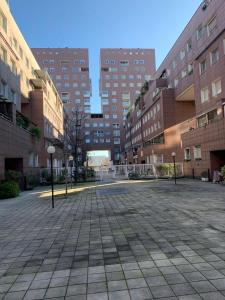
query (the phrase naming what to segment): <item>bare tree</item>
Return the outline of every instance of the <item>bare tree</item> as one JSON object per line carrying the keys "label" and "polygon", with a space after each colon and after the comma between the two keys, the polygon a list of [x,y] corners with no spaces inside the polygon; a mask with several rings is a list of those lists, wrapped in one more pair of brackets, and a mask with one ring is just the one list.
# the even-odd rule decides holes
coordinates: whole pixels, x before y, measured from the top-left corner
{"label": "bare tree", "polygon": [[83,123],[86,118],[86,114],[75,109],[64,115],[65,116],[64,121],[64,151],[66,157],[70,153],[73,157],[75,171],[74,174],[74,179],[76,183],[77,181],[77,176],[79,164],[80,166],[82,162],[82,157],[83,135]]}

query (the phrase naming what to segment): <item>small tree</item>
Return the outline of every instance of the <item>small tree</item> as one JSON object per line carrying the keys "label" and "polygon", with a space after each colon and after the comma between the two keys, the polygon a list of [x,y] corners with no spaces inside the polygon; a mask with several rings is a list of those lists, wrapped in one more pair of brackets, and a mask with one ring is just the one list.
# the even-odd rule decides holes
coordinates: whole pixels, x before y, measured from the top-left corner
{"label": "small tree", "polygon": [[64,124],[64,152],[65,160],[69,153],[73,156],[74,160],[75,174],[74,175],[75,182],[77,182],[77,178],[78,168],[81,160],[78,159],[79,153],[78,149],[81,149],[81,154],[82,152],[83,140],[83,133],[82,131],[83,123],[86,118],[86,114],[82,112],[79,112],[76,108],[65,115]]}

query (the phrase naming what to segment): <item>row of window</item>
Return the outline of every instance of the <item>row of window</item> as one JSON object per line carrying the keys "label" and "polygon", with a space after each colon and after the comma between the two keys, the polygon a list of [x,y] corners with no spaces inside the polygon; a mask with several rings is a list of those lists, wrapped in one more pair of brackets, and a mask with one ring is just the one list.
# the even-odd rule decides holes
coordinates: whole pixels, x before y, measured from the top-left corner
{"label": "row of window", "polygon": [[[209,22],[204,26],[201,23],[198,27],[196,31],[196,39],[199,40],[207,33],[208,36],[210,36],[216,28],[217,24],[216,21],[216,17],[212,17]],[[186,55],[192,48],[192,38],[190,38],[186,43],[185,47],[179,51],[179,59],[182,60],[184,59]],[[172,63],[172,66],[174,70],[177,67],[178,63],[178,58],[175,58]]]}
{"label": "row of window", "polygon": [[160,110],[160,103],[157,103],[157,104],[153,106],[153,107],[149,112],[144,115],[143,120],[143,124],[144,124],[152,118],[154,119],[156,115]]}
{"label": "row of window", "polygon": [[152,79],[151,75],[140,75],[142,74],[132,75],[133,74],[128,75],[124,74],[120,75],[114,75],[114,74],[112,75],[106,74],[104,77],[105,80],[120,80],[118,79],[124,80],[128,79],[129,80],[142,80],[142,79],[146,81],[148,81]]}
{"label": "row of window", "polygon": [[[60,69],[62,73],[66,73],[70,71],[71,69],[72,73],[87,72],[89,71],[89,68],[85,67],[70,67],[70,68],[66,66],[67,67],[61,67]],[[56,69],[55,67],[44,67],[45,71],[47,71],[49,74],[56,73],[54,72],[59,71],[59,68]]]}
{"label": "row of window", "polygon": [[120,83],[117,82],[113,83],[106,82],[105,84],[105,88],[109,88],[112,87],[116,88],[120,87],[124,88],[125,87],[137,87],[141,88],[143,84],[143,83],[140,82],[136,83],[132,82],[128,83],[124,82]]}
{"label": "row of window", "polygon": [[[89,91],[81,91],[83,92],[79,91],[75,91],[74,95],[76,96],[80,96],[82,92],[83,97],[88,98],[91,96],[91,92]],[[65,100],[69,100],[71,95],[69,92],[61,92],[61,98]]]}
{"label": "row of window", "polygon": [[[127,72],[129,71],[128,67],[124,66],[125,67],[116,68],[118,67],[101,67],[101,71],[104,72],[110,72],[114,73]],[[139,67],[135,66],[137,67],[133,67],[132,70],[135,72],[144,73],[146,70],[147,69],[143,66]]]}
{"label": "row of window", "polygon": [[[85,138],[85,142],[86,144],[90,144],[92,142],[95,144],[102,143],[100,144],[105,143],[110,143],[111,141],[111,139],[109,138],[98,138],[100,139],[96,138],[93,138],[92,140],[89,138]],[[113,144],[120,144],[120,138],[114,138],[113,140]]]}
{"label": "row of window", "polygon": [[82,84],[75,83],[71,83],[67,82],[63,83],[59,82],[56,82],[56,87],[61,88],[76,88],[80,87],[84,88],[88,86],[85,82],[80,83]]}
{"label": "row of window", "polygon": [[[201,146],[199,145],[197,145],[193,147],[193,151],[194,159],[196,160],[200,160],[202,157],[201,150]],[[184,151],[184,156],[185,160],[191,160],[191,148],[187,147],[189,148],[185,148]]]}
{"label": "row of window", "polygon": [[[74,64],[83,65],[87,62],[86,61],[85,59],[75,59],[73,62]],[[53,59],[44,59],[43,62],[44,65],[53,64],[55,63],[55,60]],[[71,61],[63,60],[62,60],[58,63],[61,63],[59,64],[63,66],[67,65],[70,65],[71,63]]]}
{"label": "row of window", "polygon": [[[216,97],[222,92],[222,88],[221,79],[219,78],[215,80],[214,80],[211,85],[212,91],[212,97]],[[201,89],[201,103],[203,103],[209,101],[209,87],[207,86]]]}
{"label": "row of window", "polygon": [[[117,62],[118,61],[114,60],[107,59],[103,62],[106,64],[115,64],[119,63],[121,65],[128,65],[130,64],[129,60],[121,60]],[[137,60],[133,60],[132,63],[135,64],[140,64],[142,65],[146,62],[142,59],[135,59]]]}
{"label": "row of window", "polygon": [[152,126],[145,130],[144,129],[143,136],[146,137],[151,134],[158,130],[159,129],[161,129],[161,125],[159,121],[158,122],[153,124]]}

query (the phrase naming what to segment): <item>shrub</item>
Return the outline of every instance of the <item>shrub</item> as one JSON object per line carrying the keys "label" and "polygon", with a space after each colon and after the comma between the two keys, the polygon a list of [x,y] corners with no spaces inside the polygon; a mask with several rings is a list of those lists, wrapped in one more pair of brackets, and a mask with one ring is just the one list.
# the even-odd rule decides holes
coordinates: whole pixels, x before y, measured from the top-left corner
{"label": "shrub", "polygon": [[31,127],[30,130],[29,130],[33,137],[37,139],[38,140],[40,140],[41,136],[41,132],[40,128],[36,127]]}
{"label": "shrub", "polygon": [[225,164],[221,169],[221,173],[222,175],[224,179],[225,177]]}
{"label": "shrub", "polygon": [[5,175],[6,180],[9,181],[14,181],[18,183],[19,183],[22,176],[22,174],[20,172],[12,170],[8,170]]}
{"label": "shrub", "polygon": [[20,192],[18,183],[14,181],[7,181],[1,184],[0,185],[0,199],[4,199],[17,197],[19,195],[19,191]]}
{"label": "shrub", "polygon": [[135,172],[131,172],[128,174],[128,178],[131,179],[136,180],[140,178],[139,174]]}

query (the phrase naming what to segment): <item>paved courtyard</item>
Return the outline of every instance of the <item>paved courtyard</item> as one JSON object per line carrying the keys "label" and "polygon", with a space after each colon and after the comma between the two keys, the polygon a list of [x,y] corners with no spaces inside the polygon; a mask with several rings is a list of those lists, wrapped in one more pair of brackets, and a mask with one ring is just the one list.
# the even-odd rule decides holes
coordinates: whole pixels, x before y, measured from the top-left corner
{"label": "paved courtyard", "polygon": [[38,197],[41,196],[35,192],[25,193],[17,199],[0,201],[0,299],[51,299],[104,300],[181,299],[207,299],[212,300],[225,299],[225,186],[188,180],[181,180],[176,187],[172,181],[124,182],[113,184],[103,184],[66,198],[60,197],[56,199],[55,210],[51,210],[51,199]]}

